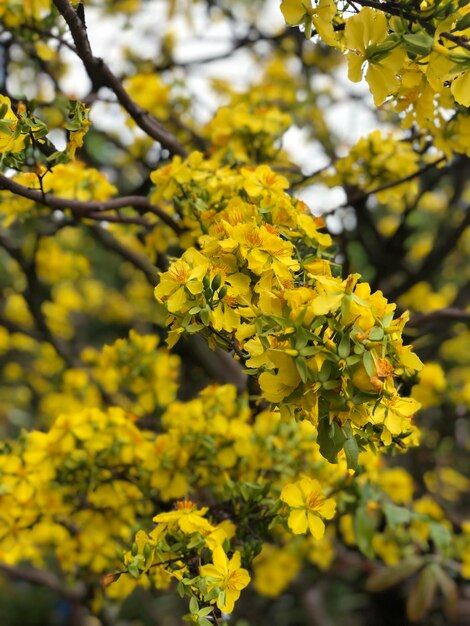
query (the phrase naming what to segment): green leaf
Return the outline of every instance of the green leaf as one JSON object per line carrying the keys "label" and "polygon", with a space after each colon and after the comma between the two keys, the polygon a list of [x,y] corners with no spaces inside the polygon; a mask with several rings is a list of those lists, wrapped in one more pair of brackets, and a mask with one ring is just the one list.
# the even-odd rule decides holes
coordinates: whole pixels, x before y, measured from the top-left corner
{"label": "green leaf", "polygon": [[394,586],[413,575],[423,564],[421,557],[411,557],[401,562],[398,566],[391,568],[382,568],[370,576],[366,583],[366,591],[379,592]]}
{"label": "green leaf", "polygon": [[454,31],[461,31],[465,30],[470,27],[470,12],[463,17],[459,20],[455,26]]}
{"label": "green leaf", "polygon": [[321,382],[325,382],[329,379],[332,367],[332,363],[330,361],[326,360],[322,365],[321,369],[318,376],[318,380]]}
{"label": "green leaf", "polygon": [[199,605],[197,600],[195,596],[192,596],[189,603],[189,609],[191,614],[194,614],[198,612],[199,610]]}
{"label": "green leaf", "polygon": [[437,579],[435,569],[435,564],[430,564],[423,569],[420,574],[408,597],[407,604],[407,616],[410,621],[418,621],[425,617],[431,607],[434,597],[437,585]]}
{"label": "green leaf", "polygon": [[451,540],[451,534],[448,528],[444,526],[438,522],[429,522],[430,532],[431,538],[439,549],[442,550],[446,549],[449,545]]}
{"label": "green leaf", "polygon": [[203,607],[198,611],[198,615],[201,617],[204,617],[212,613],[213,609],[212,607]]}
{"label": "green leaf", "polygon": [[348,469],[355,470],[358,468],[358,463],[359,449],[356,438],[354,436],[347,438],[344,444],[344,448],[347,464]]}
{"label": "green leaf", "polygon": [[384,330],[380,327],[375,327],[370,331],[369,335],[369,339],[372,341],[379,341],[383,339],[384,335]]}
{"label": "green leaf", "polygon": [[206,308],[205,308],[201,310],[199,315],[202,323],[205,325],[203,326],[208,326],[210,322],[209,310]]}
{"label": "green leaf", "polygon": [[296,338],[295,349],[300,350],[304,349],[307,345],[309,340],[309,332],[302,326],[296,326],[296,332],[295,336]]}
{"label": "green leaf", "polygon": [[134,561],[128,565],[128,572],[132,577],[136,578],[136,579],[140,577],[140,571],[136,562]]}
{"label": "green leaf", "polygon": [[405,524],[410,522],[412,517],[412,513],[407,509],[403,507],[398,506],[391,503],[387,503],[383,505],[383,510],[389,527],[394,528],[401,524]]}
{"label": "green leaf", "polygon": [[336,422],[330,423],[327,415],[319,420],[318,429],[317,442],[320,448],[320,453],[331,463],[337,463],[337,455],[343,447],[346,437],[339,425]]}
{"label": "green leaf", "polygon": [[371,352],[367,351],[365,351],[363,355],[363,363],[366,370],[367,374],[371,377],[375,375],[375,366],[373,358]]}
{"label": "green leaf", "polygon": [[438,584],[444,597],[444,611],[446,616],[449,620],[453,620],[456,612],[458,599],[458,588],[456,582],[440,567],[436,567],[436,576]]}
{"label": "green leaf", "polygon": [[340,358],[345,359],[349,356],[350,352],[350,337],[348,334],[344,334],[339,344],[338,349],[338,354]]}
{"label": "green leaf", "polygon": [[357,509],[354,519],[354,529],[358,546],[361,552],[367,557],[372,559],[375,555],[372,546],[372,540],[377,528],[377,517],[373,512],[369,512],[364,504]]}
{"label": "green leaf", "polygon": [[311,372],[307,364],[306,359],[301,356],[295,357],[295,364],[298,372],[303,383],[307,383],[311,378]]}
{"label": "green leaf", "polygon": [[431,52],[434,42],[433,37],[424,31],[420,31],[422,32],[416,33],[403,35],[403,41],[405,45],[406,50],[413,55],[426,56]]}

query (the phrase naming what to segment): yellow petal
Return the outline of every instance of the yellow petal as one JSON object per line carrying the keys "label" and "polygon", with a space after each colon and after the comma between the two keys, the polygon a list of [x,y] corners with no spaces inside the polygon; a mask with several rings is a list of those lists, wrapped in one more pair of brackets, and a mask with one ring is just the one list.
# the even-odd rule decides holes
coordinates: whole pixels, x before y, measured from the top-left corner
{"label": "yellow petal", "polygon": [[466,107],[470,107],[470,70],[467,70],[454,79],[451,85],[451,91],[456,101],[460,104]]}
{"label": "yellow petal", "polygon": [[183,306],[185,305],[187,298],[184,287],[179,287],[169,298],[167,302],[167,307],[169,312],[173,313],[174,312],[180,312]]}
{"label": "yellow petal", "polygon": [[284,0],[281,4],[281,11],[287,24],[291,26],[297,25],[301,23],[305,14],[306,14],[306,10],[301,0]]}
{"label": "yellow petal", "polygon": [[307,515],[305,509],[300,510],[293,510],[290,514],[288,520],[288,527],[292,530],[294,534],[302,534],[306,532],[308,527]]}
{"label": "yellow petal", "polygon": [[334,499],[330,498],[329,498],[327,499],[326,499],[321,508],[319,512],[326,519],[331,519],[334,517],[336,509],[336,503]]}
{"label": "yellow petal", "polygon": [[281,493],[280,499],[287,504],[292,507],[300,507],[304,506],[305,502],[301,492],[296,484],[289,484],[284,486]]}
{"label": "yellow petal", "polygon": [[308,522],[308,527],[312,535],[316,539],[320,539],[323,537],[325,530],[325,526],[322,520],[316,515],[312,513],[308,512],[307,514]]}

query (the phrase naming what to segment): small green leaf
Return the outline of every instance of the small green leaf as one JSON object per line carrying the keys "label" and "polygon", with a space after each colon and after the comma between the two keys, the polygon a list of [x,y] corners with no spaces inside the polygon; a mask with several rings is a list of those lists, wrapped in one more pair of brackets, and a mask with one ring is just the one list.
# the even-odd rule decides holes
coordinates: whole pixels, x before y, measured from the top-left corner
{"label": "small green leaf", "polygon": [[307,383],[311,378],[311,372],[307,364],[306,359],[301,356],[295,357],[295,364],[298,372],[303,383]]}
{"label": "small green leaf", "polygon": [[212,613],[213,609],[212,607],[204,607],[200,609],[199,608],[198,614],[200,617],[204,617]]}
{"label": "small green leaf", "polygon": [[367,374],[371,377],[375,375],[375,366],[374,361],[372,355],[369,351],[365,351],[363,354],[363,363],[366,370]]}
{"label": "small green leaf", "polygon": [[407,509],[403,507],[398,506],[391,503],[384,503],[383,509],[387,522],[387,523],[390,528],[394,528],[399,525],[409,523],[411,520],[412,516],[411,512]]}
{"label": "small green leaf", "polygon": [[359,449],[356,438],[353,436],[347,439],[344,443],[344,448],[347,464],[348,469],[355,470],[358,468]]}
{"label": "small green leaf", "polygon": [[385,590],[394,586],[413,575],[423,564],[422,558],[416,557],[411,557],[401,562],[398,566],[391,568],[382,568],[370,576],[366,583],[366,591],[379,592]]}
{"label": "small green leaf", "polygon": [[434,564],[430,564],[422,570],[408,597],[407,604],[407,616],[410,621],[418,621],[424,618],[430,609],[433,601],[437,585],[437,579]]}
{"label": "small green leaf", "polygon": [[431,538],[439,549],[442,550],[446,549],[449,545],[451,540],[451,534],[448,528],[444,526],[438,522],[429,522],[430,532]]}
{"label": "small green leaf", "polygon": [[136,562],[133,562],[128,565],[128,572],[132,577],[136,579],[140,577],[140,571]]}
{"label": "small green leaf", "polygon": [[369,558],[373,559],[375,555],[372,546],[372,540],[377,528],[377,518],[375,514],[367,510],[366,506],[360,506],[356,511],[354,519],[354,529],[358,546],[362,553]]}
{"label": "small green leaf", "polygon": [[417,33],[407,34],[403,35],[403,41],[405,45],[406,50],[413,55],[418,55],[423,56],[427,55],[431,52],[434,42],[433,37],[424,31],[421,31]]}
{"label": "small green leaf", "polygon": [[380,327],[375,327],[370,331],[369,335],[369,339],[372,341],[379,341],[383,339],[384,335],[384,330]]}
{"label": "small green leaf", "polygon": [[210,322],[209,310],[206,308],[205,308],[201,310],[199,315],[202,323],[205,325],[203,326],[208,326]]}
{"label": "small green leaf", "polygon": [[470,27],[470,13],[467,13],[466,15],[459,20],[455,26],[454,31],[463,31]]}
{"label": "small green leaf", "polygon": [[199,605],[197,600],[195,596],[192,596],[189,603],[189,609],[191,614],[194,614],[198,612],[199,610]]}
{"label": "small green leaf", "polygon": [[339,344],[338,349],[338,354],[340,358],[345,359],[349,356],[350,352],[350,337],[348,334],[344,334]]}
{"label": "small green leaf", "polygon": [[320,448],[320,453],[331,463],[337,463],[337,455],[343,447],[346,437],[339,425],[336,422],[330,423],[327,415],[319,420],[318,429],[317,442]]}
{"label": "small green leaf", "polygon": [[449,620],[453,620],[456,612],[458,599],[458,588],[456,583],[440,566],[436,570],[436,576],[438,584],[444,597],[444,611],[446,616]]}

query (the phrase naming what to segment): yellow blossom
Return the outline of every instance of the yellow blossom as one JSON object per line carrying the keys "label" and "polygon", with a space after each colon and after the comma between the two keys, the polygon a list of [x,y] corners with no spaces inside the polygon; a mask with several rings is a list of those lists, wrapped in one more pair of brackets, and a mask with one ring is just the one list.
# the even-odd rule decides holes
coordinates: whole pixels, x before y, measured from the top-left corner
{"label": "yellow blossom", "polygon": [[291,510],[288,520],[288,525],[295,534],[302,534],[309,530],[315,539],[321,539],[325,531],[325,525],[321,518],[330,519],[334,517],[336,506],[334,499],[326,497],[318,480],[306,477],[296,482],[283,487],[280,498],[284,502],[289,506]]}
{"label": "yellow blossom", "polygon": [[213,552],[213,564],[203,565],[200,569],[200,575],[208,580],[208,584],[209,590],[215,587],[219,589],[222,593],[217,597],[217,605],[220,610],[225,613],[232,613],[235,603],[238,599],[241,591],[250,583],[250,577],[247,571],[241,567],[241,556],[239,552],[235,552],[230,561],[221,546],[217,546]]}

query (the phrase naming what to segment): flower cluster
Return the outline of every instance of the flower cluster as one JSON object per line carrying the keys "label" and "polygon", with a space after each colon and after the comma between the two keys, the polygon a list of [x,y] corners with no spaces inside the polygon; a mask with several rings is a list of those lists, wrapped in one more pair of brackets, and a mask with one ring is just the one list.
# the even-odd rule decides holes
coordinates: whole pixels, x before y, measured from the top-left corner
{"label": "flower cluster", "polygon": [[219,169],[196,152],[185,163],[178,159],[152,176],[157,186],[153,197],[170,199],[195,222],[193,232],[199,232],[198,247],[190,247],[163,273],[155,290],[156,297],[168,310],[170,331],[169,342],[172,346],[182,333],[204,332],[212,343],[233,351],[244,361],[249,374],[257,377],[262,399],[281,408],[281,412],[308,419],[318,427],[321,451],[331,461],[335,463],[338,451],[346,448],[350,467],[356,467],[359,447],[416,441],[416,431],[410,419],[419,406],[413,399],[399,397],[395,382],[396,377],[413,375],[421,366],[420,360],[402,340],[401,332],[406,321],[406,314],[394,320],[394,305],[388,303],[380,292],[372,293],[368,284],[359,282],[359,275],[352,275],[343,280],[337,274],[335,265],[328,258],[329,236],[321,232],[321,221],[311,216],[304,204],[287,195],[288,181],[266,167]]}

